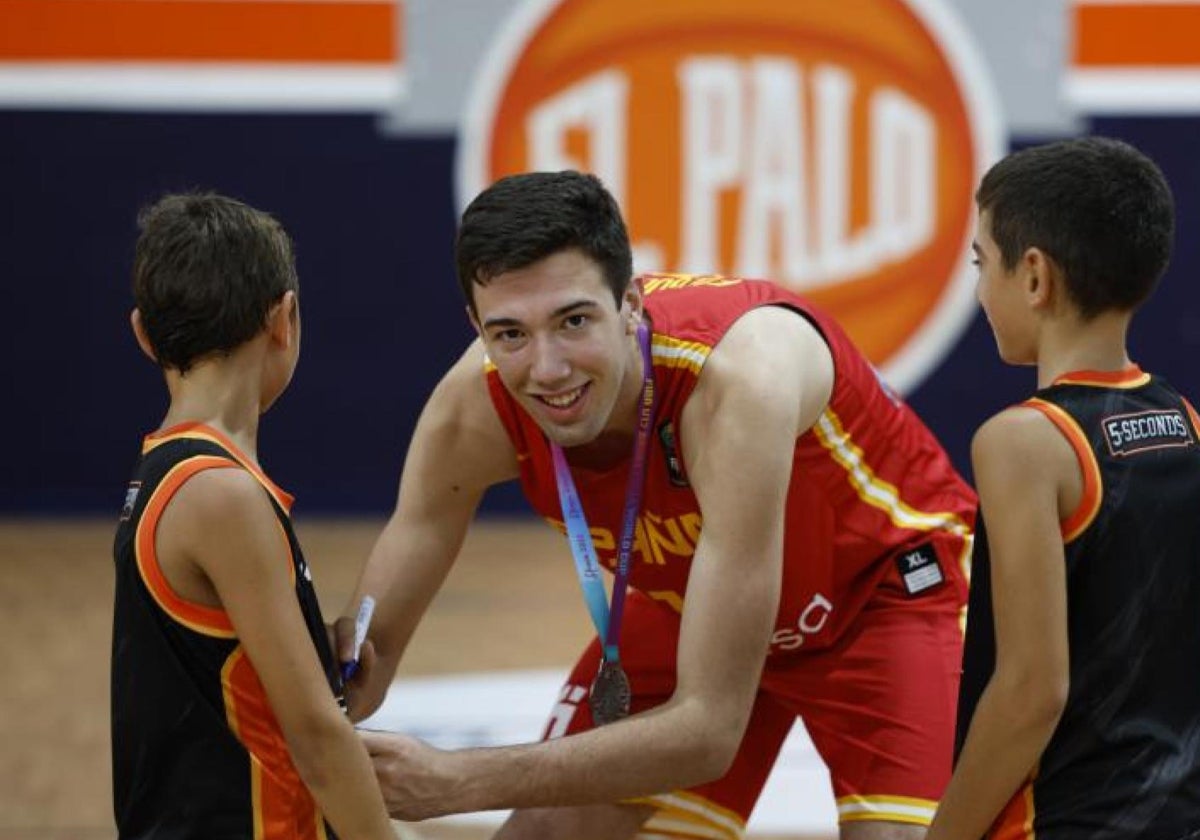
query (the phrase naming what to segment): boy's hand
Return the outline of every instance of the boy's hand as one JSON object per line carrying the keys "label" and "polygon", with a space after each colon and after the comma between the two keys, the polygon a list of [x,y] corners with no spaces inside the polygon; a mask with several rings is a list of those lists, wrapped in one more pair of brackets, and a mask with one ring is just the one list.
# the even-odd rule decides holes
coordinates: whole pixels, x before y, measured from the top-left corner
{"label": "boy's hand", "polygon": [[331,645],[335,653],[339,668],[346,674],[349,663],[358,662],[344,682],[348,716],[354,723],[366,717],[370,711],[363,706],[365,701],[364,691],[370,680],[377,657],[373,643],[369,638],[363,641],[356,657],[355,652],[355,619],[347,616],[342,616],[329,628]]}

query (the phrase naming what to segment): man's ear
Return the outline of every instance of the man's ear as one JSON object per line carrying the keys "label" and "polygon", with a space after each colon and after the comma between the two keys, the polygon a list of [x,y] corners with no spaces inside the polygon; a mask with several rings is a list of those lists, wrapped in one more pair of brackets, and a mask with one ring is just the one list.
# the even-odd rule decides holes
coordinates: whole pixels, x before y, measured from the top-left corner
{"label": "man's ear", "polygon": [[130,323],[137,342],[143,353],[154,363],[158,365],[158,360],[145,330],[140,311],[136,307],[131,311],[130,318]]}
{"label": "man's ear", "polygon": [[465,307],[468,319],[472,327],[476,332],[480,339],[484,339],[483,331],[473,307],[470,304]]}
{"label": "man's ear", "polygon": [[623,295],[622,306],[625,311],[626,321],[626,334],[634,334],[642,320],[644,311],[644,300],[640,286],[632,280]]}

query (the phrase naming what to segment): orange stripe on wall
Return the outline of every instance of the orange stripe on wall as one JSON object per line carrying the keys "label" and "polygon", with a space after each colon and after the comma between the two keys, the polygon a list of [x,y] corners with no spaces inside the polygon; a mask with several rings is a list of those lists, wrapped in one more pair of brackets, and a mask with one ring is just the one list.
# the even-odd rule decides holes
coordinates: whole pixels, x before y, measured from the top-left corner
{"label": "orange stripe on wall", "polygon": [[1073,62],[1076,67],[1121,67],[1134,68],[1200,66],[1200,4],[1167,4],[1148,2],[1131,2],[1126,4],[1106,5],[1075,4],[1073,11],[1073,23],[1075,35]]}
{"label": "orange stripe on wall", "polygon": [[334,62],[389,63],[401,58],[397,25],[401,0],[376,0],[372,2],[289,2],[285,0],[0,0],[0,61],[191,61]]}

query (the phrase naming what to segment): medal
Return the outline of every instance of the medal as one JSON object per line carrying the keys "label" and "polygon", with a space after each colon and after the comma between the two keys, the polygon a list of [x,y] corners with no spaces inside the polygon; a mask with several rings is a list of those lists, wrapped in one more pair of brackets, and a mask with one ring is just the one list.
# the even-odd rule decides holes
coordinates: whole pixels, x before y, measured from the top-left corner
{"label": "medal", "polygon": [[589,704],[595,725],[601,726],[625,717],[630,713],[631,691],[626,674],[618,662],[602,659],[599,669],[590,689]]}
{"label": "medal", "polygon": [[603,649],[601,663],[590,689],[589,704],[595,726],[600,726],[624,718],[630,713],[631,691],[628,679],[620,664],[618,644],[637,520],[645,476],[646,463],[654,412],[655,397],[650,329],[642,322],[637,331],[643,366],[643,383],[639,405],[637,430],[628,478],[610,607],[600,573],[600,565],[579,497],[564,453],[556,443],[549,443],[564,522],[577,573],[587,606]]}

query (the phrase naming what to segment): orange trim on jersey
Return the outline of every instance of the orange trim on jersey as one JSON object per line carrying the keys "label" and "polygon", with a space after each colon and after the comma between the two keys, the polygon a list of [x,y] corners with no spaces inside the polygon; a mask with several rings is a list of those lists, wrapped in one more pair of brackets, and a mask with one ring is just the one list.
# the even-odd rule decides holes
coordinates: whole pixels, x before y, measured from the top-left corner
{"label": "orange trim on jersey", "polygon": [[[318,840],[324,836],[322,821],[311,796],[294,767],[283,734],[260,681],[243,649],[240,645],[230,654],[221,672],[227,724],[249,754],[254,835],[255,840]],[[304,813],[311,808],[311,818]]]}
{"label": "orange trim on jersey", "polygon": [[1075,67],[1131,68],[1159,69],[1174,67],[1200,66],[1200,40],[1195,36],[1200,30],[1200,4],[1149,2],[1142,0],[1133,0],[1125,3],[1090,4],[1086,2],[1076,3],[1073,10],[1074,44],[1072,62]]}
{"label": "orange trim on jersey", "polygon": [[400,0],[376,0],[347,3],[332,0],[56,0],[3,0],[4,27],[0,27],[0,61],[91,61],[333,63],[391,63],[401,58]]}
{"label": "orange trim on jersey", "polygon": [[1083,370],[1066,373],[1054,379],[1051,385],[1078,385],[1128,389],[1142,386],[1148,383],[1151,378],[1149,374],[1145,373],[1134,363],[1121,371],[1099,371]]}
{"label": "orange trim on jersey", "polygon": [[262,470],[255,460],[246,455],[230,438],[208,425],[198,422],[185,422],[148,435],[144,438],[142,451],[143,455],[160,445],[175,439],[199,439],[215,443],[228,451],[234,459],[252,474],[266,489],[285,512],[290,512],[295,498],[276,485]]}
{"label": "orange trim on jersey", "polygon": [[224,610],[186,600],[175,592],[162,572],[156,553],[156,532],[162,513],[180,486],[192,476],[206,469],[238,468],[238,463],[216,456],[196,456],[178,464],[169,471],[150,498],[138,524],[134,542],[135,558],[141,578],[159,607],[177,622],[198,633],[221,638],[232,638],[236,636],[232,623]]}
{"label": "orange trim on jersey", "polygon": [[1102,494],[1102,481],[1098,463],[1087,437],[1073,418],[1059,406],[1036,398],[1031,398],[1022,404],[1040,412],[1052,422],[1068,441],[1075,453],[1083,475],[1083,492],[1076,510],[1059,524],[1065,544],[1073,541],[1091,524],[1100,509]]}
{"label": "orange trim on jersey", "polygon": [[1034,828],[1035,808],[1033,782],[1031,777],[1017,792],[1007,804],[986,835],[987,840],[1032,840],[1035,836]]}
{"label": "orange trim on jersey", "polygon": [[1200,415],[1197,414],[1196,410],[1187,399],[1181,397],[1182,400],[1186,408],[1192,424],[1193,426],[1193,430],[1200,439]]}

